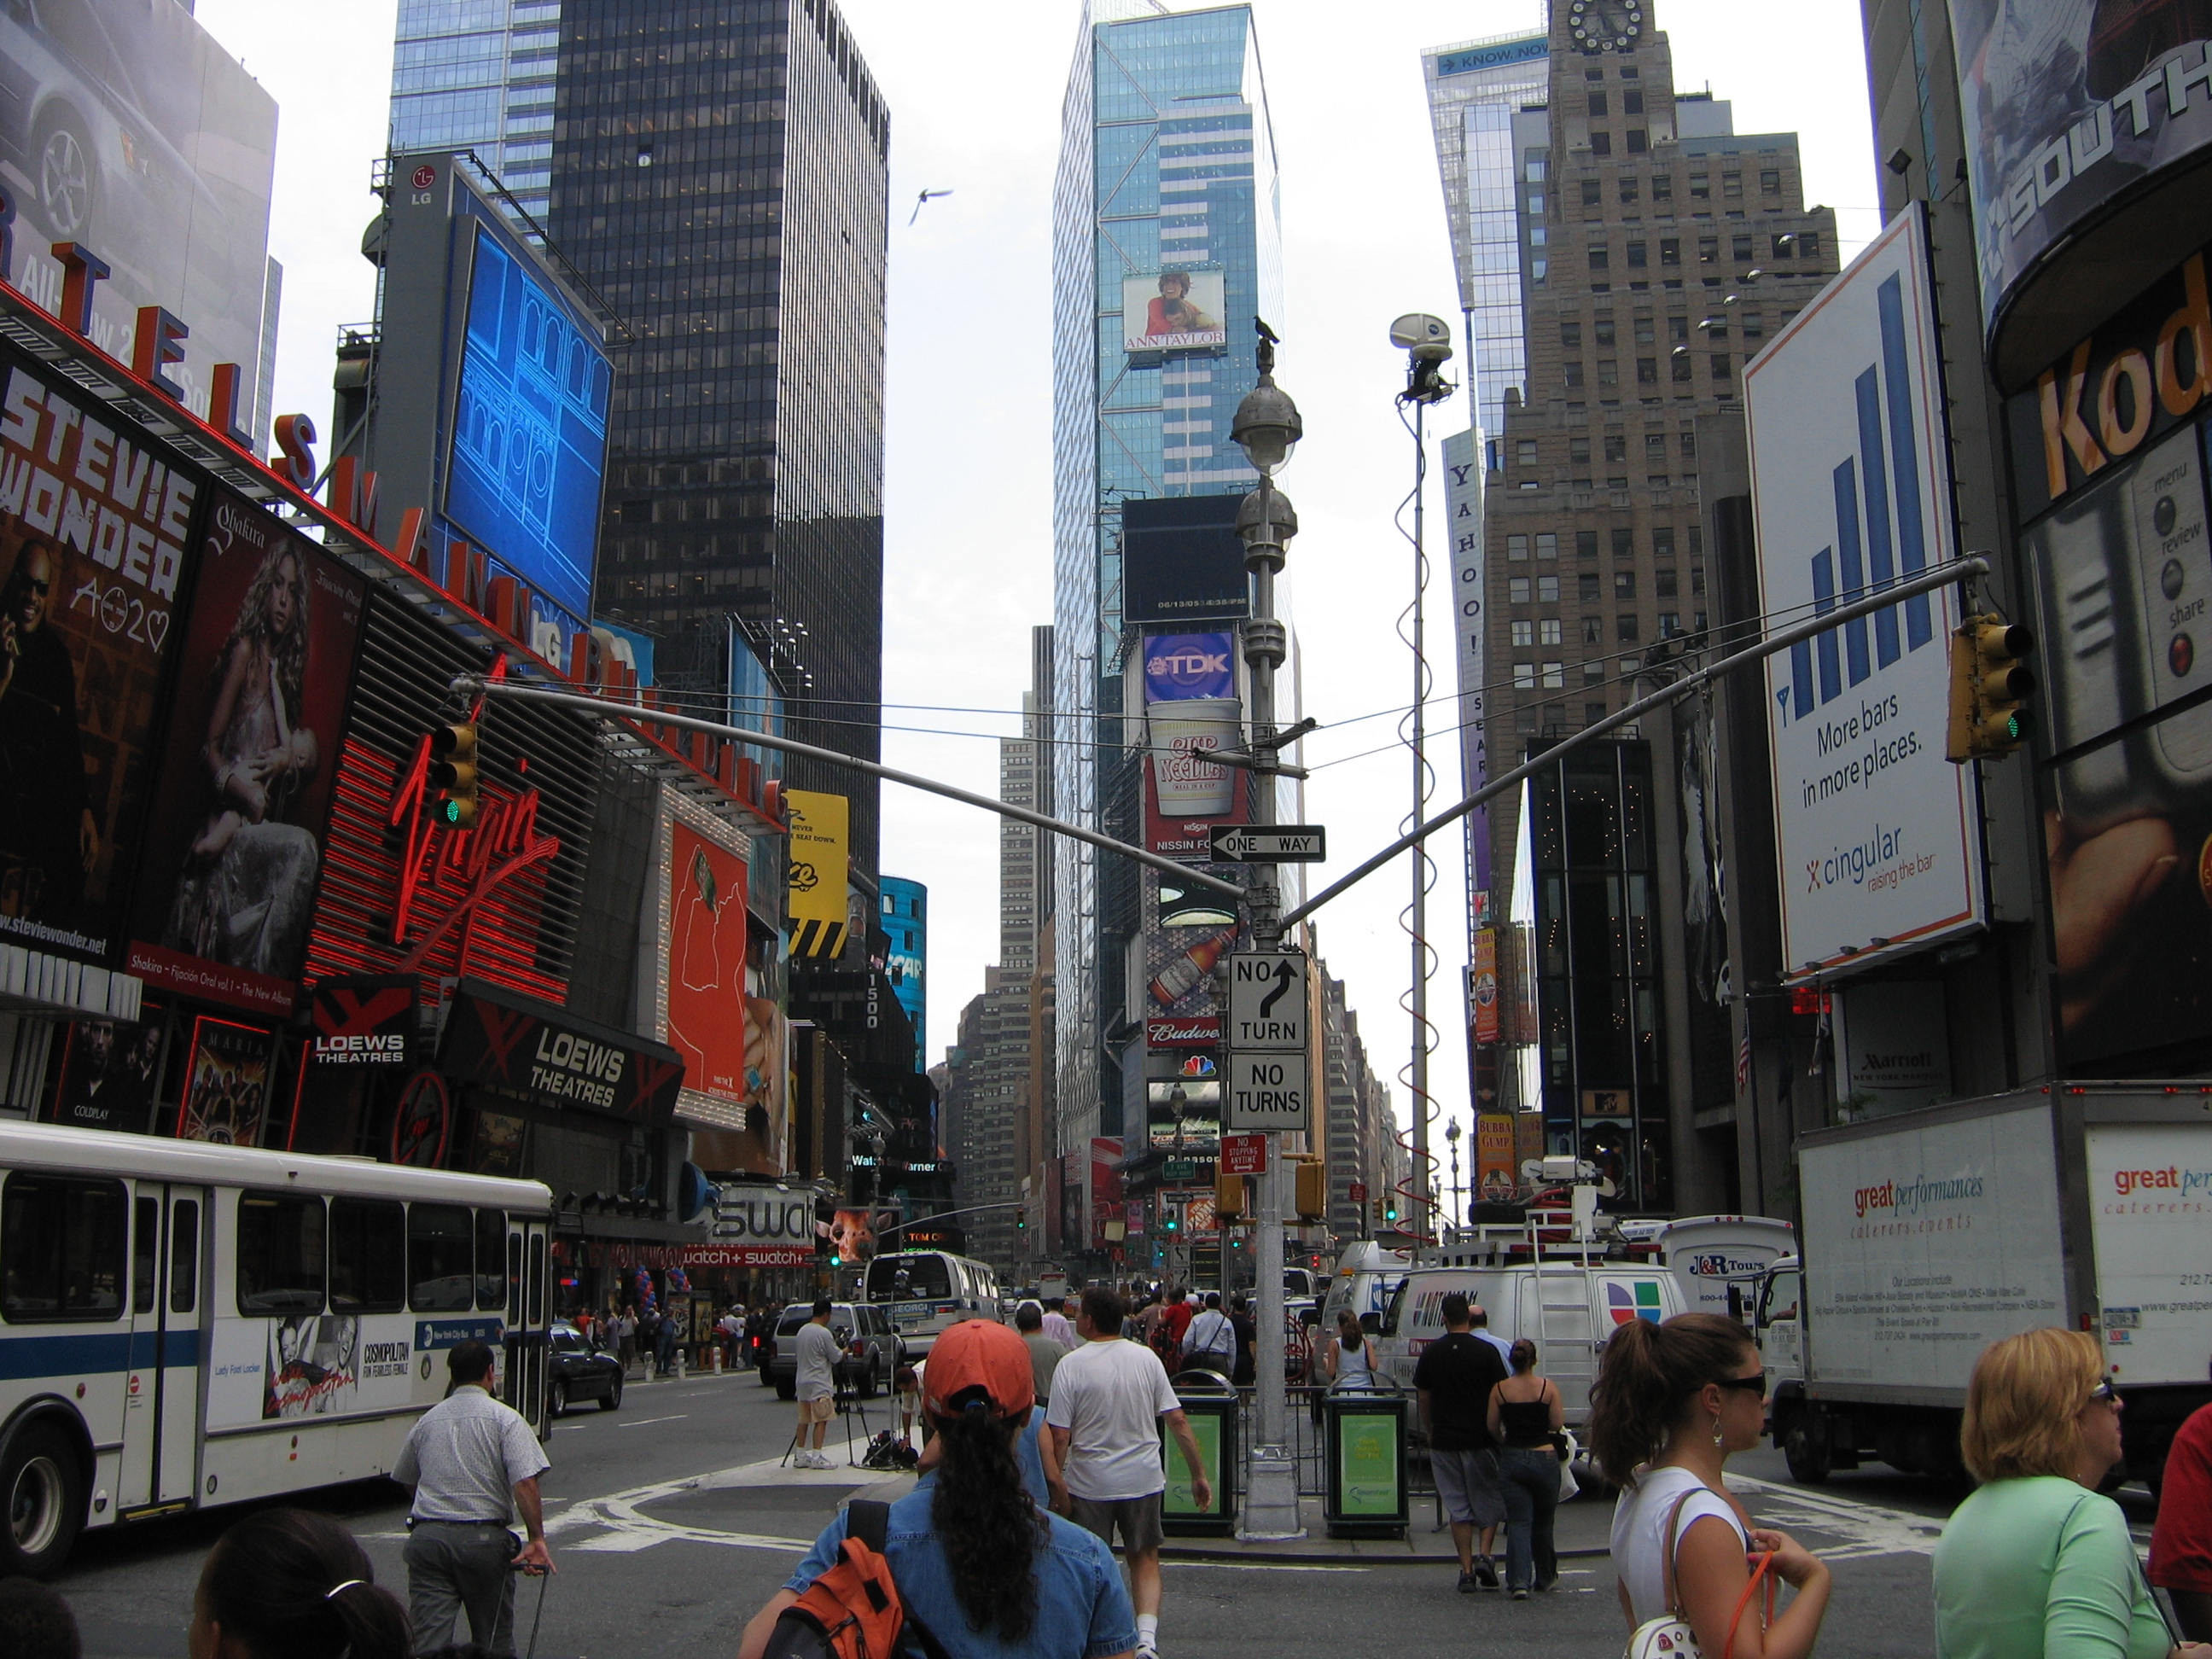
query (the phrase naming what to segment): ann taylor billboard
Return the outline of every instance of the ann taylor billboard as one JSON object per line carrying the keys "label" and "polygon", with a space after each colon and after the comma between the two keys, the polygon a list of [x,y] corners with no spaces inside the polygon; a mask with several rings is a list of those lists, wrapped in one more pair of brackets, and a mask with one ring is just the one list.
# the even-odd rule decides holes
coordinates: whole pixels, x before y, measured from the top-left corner
{"label": "ann taylor billboard", "polygon": [[[1973,769],[1945,760],[1948,635],[1956,624],[1954,596],[1947,588],[1847,623],[1769,660],[1769,709],[1786,970],[1793,976],[1925,941],[1978,922],[1983,893]],[[1775,625],[1813,617],[1953,557],[1950,496],[1924,229],[1917,212],[1901,215],[1745,372],[1764,614]]]}

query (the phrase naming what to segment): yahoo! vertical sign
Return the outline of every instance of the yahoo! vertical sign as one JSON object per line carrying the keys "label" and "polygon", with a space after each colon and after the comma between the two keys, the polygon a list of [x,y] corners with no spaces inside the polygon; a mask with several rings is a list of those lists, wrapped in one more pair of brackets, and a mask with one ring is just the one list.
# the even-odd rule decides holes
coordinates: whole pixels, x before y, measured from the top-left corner
{"label": "yahoo! vertical sign", "polygon": [[[1921,942],[1979,922],[1983,888],[1973,769],[1944,759],[1948,691],[1947,637],[1955,624],[1955,597],[1944,589],[1845,623],[1770,661],[1770,718],[1785,962],[1790,975]],[[1748,366],[1746,379],[1763,611],[1774,626],[1818,615],[1953,557],[1951,495],[1924,225],[1917,211],[1902,215]]]}

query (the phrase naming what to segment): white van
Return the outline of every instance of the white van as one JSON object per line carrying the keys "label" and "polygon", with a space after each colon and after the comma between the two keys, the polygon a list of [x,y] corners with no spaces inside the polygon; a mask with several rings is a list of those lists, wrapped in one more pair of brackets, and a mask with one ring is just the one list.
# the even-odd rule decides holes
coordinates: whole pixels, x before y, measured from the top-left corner
{"label": "white van", "polygon": [[1382,1315],[1376,1350],[1383,1372],[1410,1391],[1417,1360],[1428,1344],[1444,1334],[1441,1308],[1444,1297],[1455,1291],[1481,1306],[1488,1315],[1488,1333],[1510,1343],[1526,1336],[1537,1345],[1539,1370],[1559,1386],[1569,1425],[1578,1425],[1585,1419],[1598,1349],[1615,1328],[1636,1318],[1662,1321],[1685,1310],[1681,1291],[1673,1274],[1655,1263],[1551,1261],[1486,1267],[1418,1267],[1407,1273]]}
{"label": "white van", "polygon": [[1690,1310],[1719,1314],[1750,1326],[1761,1284],[1769,1268],[1778,1258],[1797,1253],[1795,1230],[1788,1221],[1753,1216],[1708,1215],[1674,1219],[1657,1231],[1652,1242],[1658,1254],[1675,1276]]}
{"label": "white van", "polygon": [[1413,1264],[1409,1252],[1389,1249],[1372,1241],[1360,1241],[1346,1248],[1322,1297],[1319,1328],[1328,1334],[1336,1331],[1338,1311],[1350,1308],[1369,1330],[1375,1330],[1397,1284]]}

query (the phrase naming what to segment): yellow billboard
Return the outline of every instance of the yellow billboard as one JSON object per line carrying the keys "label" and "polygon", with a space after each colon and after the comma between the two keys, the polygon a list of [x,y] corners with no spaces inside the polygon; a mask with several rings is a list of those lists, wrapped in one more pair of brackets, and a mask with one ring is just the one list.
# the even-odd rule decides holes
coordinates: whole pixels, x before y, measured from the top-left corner
{"label": "yellow billboard", "polygon": [[793,923],[791,956],[833,957],[841,953],[847,929],[847,893],[848,866],[848,801],[841,795],[790,789],[783,793],[790,829],[787,914]]}

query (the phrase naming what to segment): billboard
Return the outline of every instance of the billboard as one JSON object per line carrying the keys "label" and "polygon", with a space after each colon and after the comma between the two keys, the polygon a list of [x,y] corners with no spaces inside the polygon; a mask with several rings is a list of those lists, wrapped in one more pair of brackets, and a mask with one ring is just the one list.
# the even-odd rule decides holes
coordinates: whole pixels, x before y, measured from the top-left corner
{"label": "billboard", "polygon": [[645,1037],[610,1029],[471,976],[457,981],[437,1054],[438,1071],[453,1082],[478,1084],[549,1106],[582,1108],[657,1127],[668,1125],[684,1077],[683,1061],[672,1049]]}
{"label": "billboard", "polygon": [[672,821],[669,870],[665,1040],[685,1061],[685,1087],[725,1102],[738,1103],[746,1097],[744,1022],[731,1018],[744,1000],[747,946],[747,861],[681,819]]}
{"label": "billboard", "polygon": [[2212,520],[2208,520],[2204,416],[2212,386],[2212,316],[2204,253],[2194,254],[2052,365],[2007,408],[2026,563],[2036,597],[2048,732],[2043,781],[2046,859],[2062,1049],[2069,1069],[2094,1066],[2102,1075],[2166,1074],[2172,1067],[2150,1052],[2212,1037],[2212,890],[2200,852],[2212,832],[2212,661],[2199,646],[2212,589]]}
{"label": "billboard", "polygon": [[1123,616],[1131,623],[1181,623],[1241,618],[1249,614],[1249,589],[1243,544],[1235,529],[1243,497],[1233,493],[1127,500],[1121,502]]}
{"label": "billboard", "polygon": [[2145,176],[2202,148],[2212,138],[2212,91],[2203,68],[2212,29],[2197,9],[2160,0],[2102,0],[2098,5],[2024,5],[2001,0],[1948,0],[1958,64],[1984,315],[1994,319],[2009,291],[2040,255]]}
{"label": "billboard", "polygon": [[129,969],[151,984],[283,1018],[293,1012],[313,913],[366,604],[367,581],[313,543],[225,489],[212,487],[196,548],[194,593],[175,648],[179,665],[132,916]]}
{"label": "billboard", "polygon": [[848,838],[849,803],[845,796],[789,789],[783,793],[789,828],[787,914],[793,923],[791,955],[834,957],[841,954],[848,926]]}
{"label": "billboard", "polygon": [[[1957,624],[1955,599],[1948,589],[1909,599],[1769,659],[1769,717],[1785,977],[1799,977],[1848,960],[1858,963],[1979,924],[1984,896],[1975,769],[1946,761],[1949,635]],[[1763,611],[1768,617],[1808,617],[1953,557],[1952,501],[1924,230],[1918,210],[1902,214],[1744,371]]]}
{"label": "billboard", "polygon": [[611,367],[594,327],[573,313],[508,234],[478,218],[471,259],[455,263],[468,272],[468,302],[453,423],[445,508],[454,525],[509,569],[580,618],[588,615],[600,501]]}
{"label": "billboard", "polygon": [[70,1025],[52,1121],[65,1127],[144,1133],[151,1127],[162,1052],[162,1024],[157,1019],[143,1024],[116,1021],[80,1021]]}
{"label": "billboard", "polygon": [[1242,703],[1235,676],[1236,635],[1223,632],[1145,636],[1143,666],[1149,750],[1145,774],[1146,844],[1152,852],[1201,860],[1210,855],[1212,827],[1249,821],[1248,787],[1243,769],[1210,763],[1202,757],[1213,750],[1241,750],[1244,746]]}
{"label": "billboard", "polygon": [[185,596],[186,550],[204,484],[170,454],[105,423],[94,400],[65,392],[3,349],[0,398],[0,940],[76,960],[112,966],[121,945],[129,874],[137,869],[166,669],[182,637],[176,609]]}
{"label": "billboard", "polygon": [[916,1073],[926,1073],[928,1068],[927,1022],[927,889],[925,884],[908,878],[887,876],[881,878],[881,923],[890,943],[885,969],[900,1006],[915,1034]]}
{"label": "billboard", "polygon": [[1225,345],[1225,272],[1221,270],[1171,269],[1123,277],[1122,302],[1126,351],[1132,353],[1217,349]]}
{"label": "billboard", "polygon": [[[1486,567],[1482,471],[1478,434],[1472,428],[1444,439],[1445,497],[1454,578],[1462,795],[1474,793],[1488,782],[1486,735],[1486,621],[1484,611]],[[1488,806],[1475,807],[1466,819],[1471,927],[1481,927],[1490,922],[1491,855]]]}
{"label": "billboard", "polygon": [[266,1031],[202,1015],[194,1020],[176,1133],[179,1139],[249,1147],[258,1146],[267,1111],[271,1040]]}
{"label": "billboard", "polygon": [[252,370],[261,362],[267,237],[277,115],[272,97],[175,0],[21,0],[0,9],[0,179],[15,210],[13,283],[51,313],[61,312],[62,266],[46,252],[54,243],[80,242],[110,268],[93,293],[92,338],[112,356],[130,362],[138,308],[158,305],[189,324],[182,362],[167,368],[192,411],[206,415],[212,366],[228,362]]}

